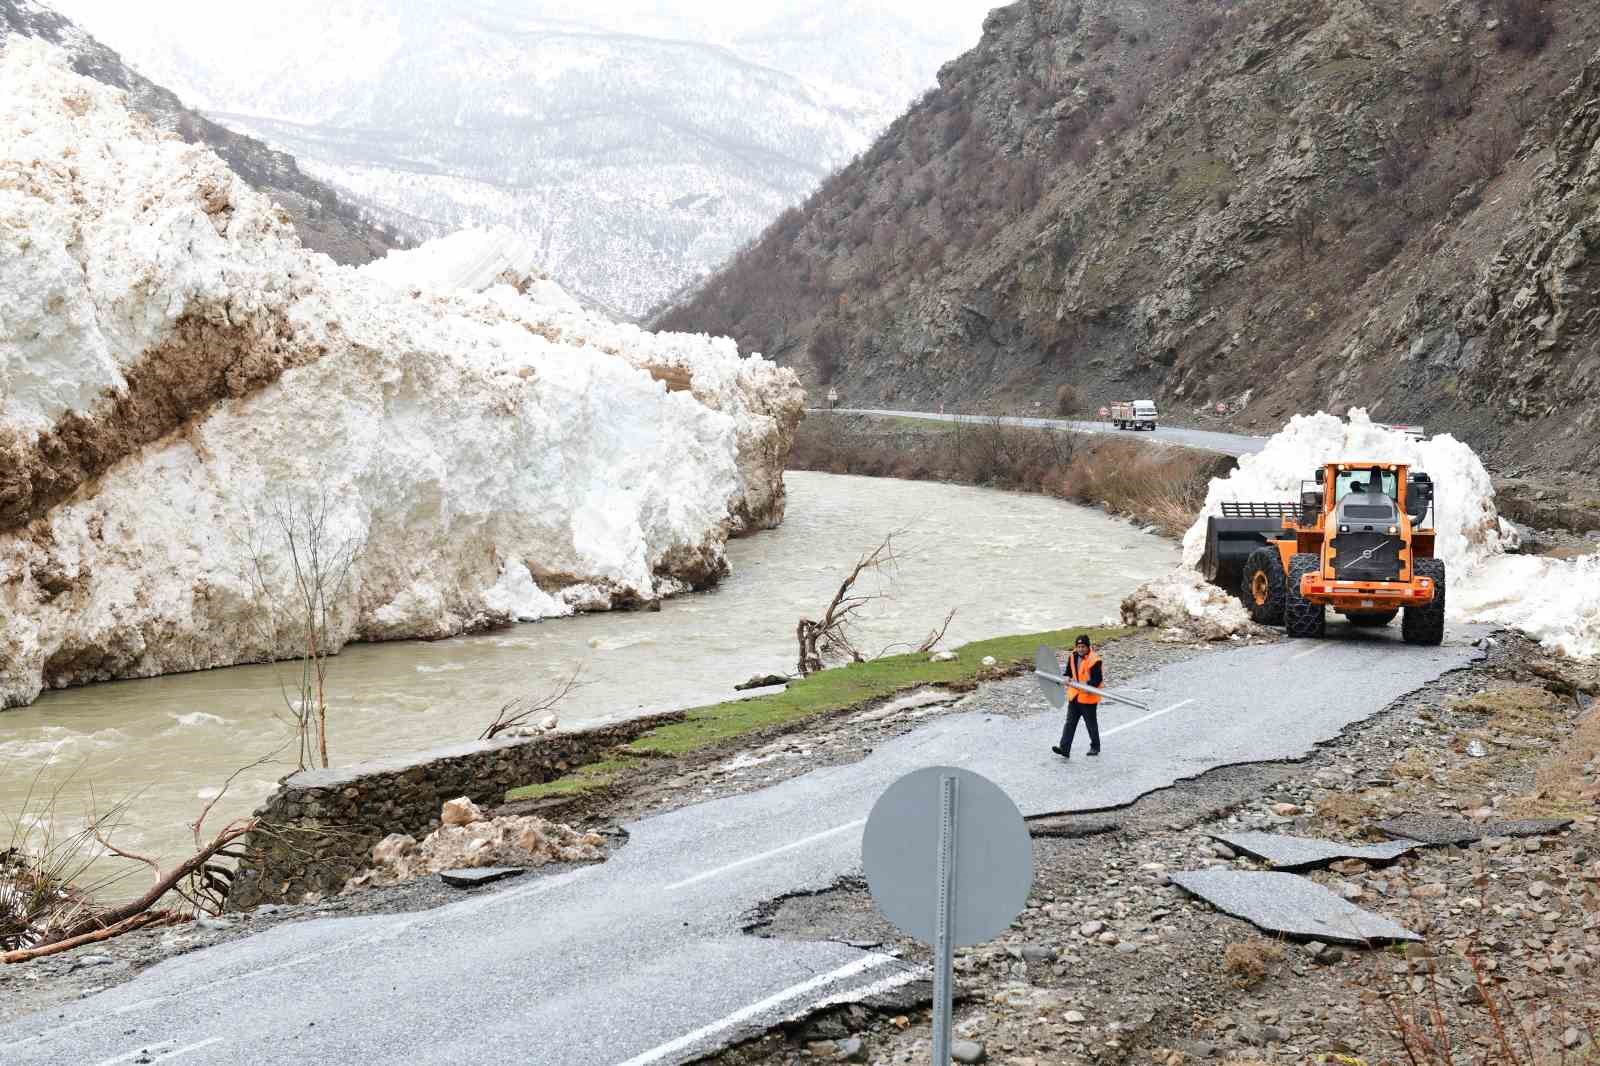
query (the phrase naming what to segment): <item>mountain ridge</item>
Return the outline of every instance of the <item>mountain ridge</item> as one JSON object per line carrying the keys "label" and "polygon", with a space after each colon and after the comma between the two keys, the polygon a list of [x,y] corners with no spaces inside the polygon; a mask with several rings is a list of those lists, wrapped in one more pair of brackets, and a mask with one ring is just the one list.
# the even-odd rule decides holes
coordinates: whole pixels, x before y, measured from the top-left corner
{"label": "mountain ridge", "polygon": [[[800,370],[812,386],[833,384],[855,406],[989,405],[1093,408],[1133,395],[1152,395],[1177,416],[1219,418],[1249,432],[1273,430],[1295,411],[1366,406],[1378,417],[1460,434],[1507,466],[1600,469],[1600,352],[1577,322],[1591,312],[1582,270],[1547,258],[1541,233],[1581,260],[1597,184],[1593,159],[1600,34],[1595,10],[1574,1],[1248,0],[1129,7],[1100,0],[1023,0],[990,13],[979,46],[941,69],[939,84],[800,207],[784,214],[727,265],[654,321],[662,328],[727,334]],[[1542,264],[1529,296],[1517,272],[1532,256]]]}
{"label": "mountain ridge", "polygon": [[[332,10],[293,0],[276,13],[244,12],[232,32],[270,35],[259,53],[236,58],[206,46],[221,28],[165,39],[132,12],[92,0],[67,2],[90,13],[133,56],[204,102],[211,117],[293,154],[305,170],[387,223],[425,239],[467,226],[505,224],[541,243],[544,267],[567,287],[636,317],[708,271],[870,141],[965,40],[938,24],[925,28],[884,2],[832,5],[806,0],[741,13],[724,25],[687,3],[596,9],[550,0],[532,4],[352,0]],[[314,41],[293,49],[280,23],[298,18]],[[161,9],[169,20],[190,9],[176,0]],[[350,44],[351,57],[334,61],[341,42]]]}

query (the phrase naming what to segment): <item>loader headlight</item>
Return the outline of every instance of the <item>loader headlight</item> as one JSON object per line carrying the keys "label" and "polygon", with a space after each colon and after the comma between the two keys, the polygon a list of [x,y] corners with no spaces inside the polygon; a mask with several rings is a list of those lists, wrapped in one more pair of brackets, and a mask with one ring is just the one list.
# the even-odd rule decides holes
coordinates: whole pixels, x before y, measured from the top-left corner
{"label": "loader headlight", "polygon": [[1350,527],[1346,524],[1341,524],[1339,527],[1339,532],[1344,533],[1350,532]]}

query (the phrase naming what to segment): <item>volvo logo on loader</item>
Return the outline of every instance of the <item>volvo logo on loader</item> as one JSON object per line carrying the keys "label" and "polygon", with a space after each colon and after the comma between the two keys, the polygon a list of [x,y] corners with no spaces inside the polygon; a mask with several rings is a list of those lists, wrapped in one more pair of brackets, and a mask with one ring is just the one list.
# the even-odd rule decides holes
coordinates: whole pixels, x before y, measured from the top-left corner
{"label": "volvo logo on loader", "polygon": [[1283,625],[1290,637],[1322,637],[1329,607],[1357,626],[1386,626],[1399,614],[1403,639],[1412,644],[1439,645],[1443,640],[1446,587],[1445,562],[1435,557],[1434,486],[1428,475],[1399,463],[1345,462],[1327,464],[1302,486],[1299,502],[1224,502],[1221,515],[1208,518],[1206,546],[1200,569],[1207,580],[1240,598],[1258,624]]}

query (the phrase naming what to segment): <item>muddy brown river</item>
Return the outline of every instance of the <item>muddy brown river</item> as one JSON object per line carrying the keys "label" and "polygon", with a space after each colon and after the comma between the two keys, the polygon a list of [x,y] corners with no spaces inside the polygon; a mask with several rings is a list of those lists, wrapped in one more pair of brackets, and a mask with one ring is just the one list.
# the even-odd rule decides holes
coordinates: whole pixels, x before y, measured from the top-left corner
{"label": "muddy brown river", "polygon": [[[331,662],[330,756],[341,764],[475,738],[503,703],[515,696],[548,692],[581,666],[581,685],[558,709],[563,728],[729,699],[734,685],[758,674],[786,673],[795,667],[795,621],[821,611],[847,569],[886,534],[898,529],[899,566],[874,586],[886,596],[868,607],[858,631],[865,651],[921,638],[955,607],[945,647],[980,638],[1114,618],[1122,595],[1178,562],[1177,546],[1100,512],[1042,497],[931,483],[790,472],[788,516],[782,528],[731,543],[728,552],[733,573],[716,589],[667,601],[661,611],[594,614],[433,643],[409,642],[349,646]],[[187,849],[190,822],[230,772],[282,746],[289,737],[283,692],[296,667],[280,663],[102,684],[45,694],[31,707],[0,712],[0,849],[31,788],[36,812],[46,794],[57,793],[57,826],[78,826],[89,809],[128,799],[115,840],[126,848],[169,859]],[[293,765],[278,761],[247,772],[233,785],[208,826],[249,811]]]}

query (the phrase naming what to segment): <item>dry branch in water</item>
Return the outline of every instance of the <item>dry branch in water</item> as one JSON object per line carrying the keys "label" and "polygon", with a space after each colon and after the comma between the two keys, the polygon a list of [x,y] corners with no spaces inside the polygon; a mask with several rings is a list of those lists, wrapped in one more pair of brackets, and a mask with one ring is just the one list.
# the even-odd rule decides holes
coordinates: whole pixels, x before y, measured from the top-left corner
{"label": "dry branch in water", "polygon": [[[73,838],[76,846],[70,855],[57,855],[52,866],[29,862],[17,846],[0,857],[0,889],[25,883],[21,876],[30,874],[39,891],[76,902],[66,921],[56,916],[37,937],[24,930],[2,942],[16,946],[0,955],[0,963],[19,963],[52,955],[152,924],[187,920],[189,915],[175,909],[155,909],[170,893],[181,897],[195,913],[219,913],[232,873],[216,859],[239,857],[233,846],[258,826],[257,818],[235,819],[208,841],[201,841],[205,818],[239,775],[272,759],[280,752],[275,751],[235,771],[190,826],[197,850],[168,870],[153,859],[124,849],[111,842],[112,820],[126,805],[118,803],[108,814],[92,816],[82,833]],[[91,851],[96,845],[99,851],[148,866],[155,880],[147,891],[132,901],[105,909],[94,907],[89,894],[73,884],[97,856]]]}
{"label": "dry branch in water", "polygon": [[521,697],[511,700],[502,706],[493,722],[480,735],[479,740],[491,740],[505,731],[524,728],[528,722],[540,717],[538,728],[539,732],[550,732],[556,728],[558,721],[553,711],[562,702],[577,688],[582,667],[578,666],[556,690],[536,699]]}
{"label": "dry branch in water", "polygon": [[851,661],[860,662],[865,659],[852,642],[851,628],[852,616],[867,604],[882,597],[877,593],[859,593],[853,590],[855,583],[866,572],[892,568],[898,563],[892,541],[905,530],[897,530],[888,534],[875,549],[860,558],[840,585],[820,620],[800,619],[796,631],[799,655],[798,668],[802,677],[821,670],[827,656],[848,657]]}

